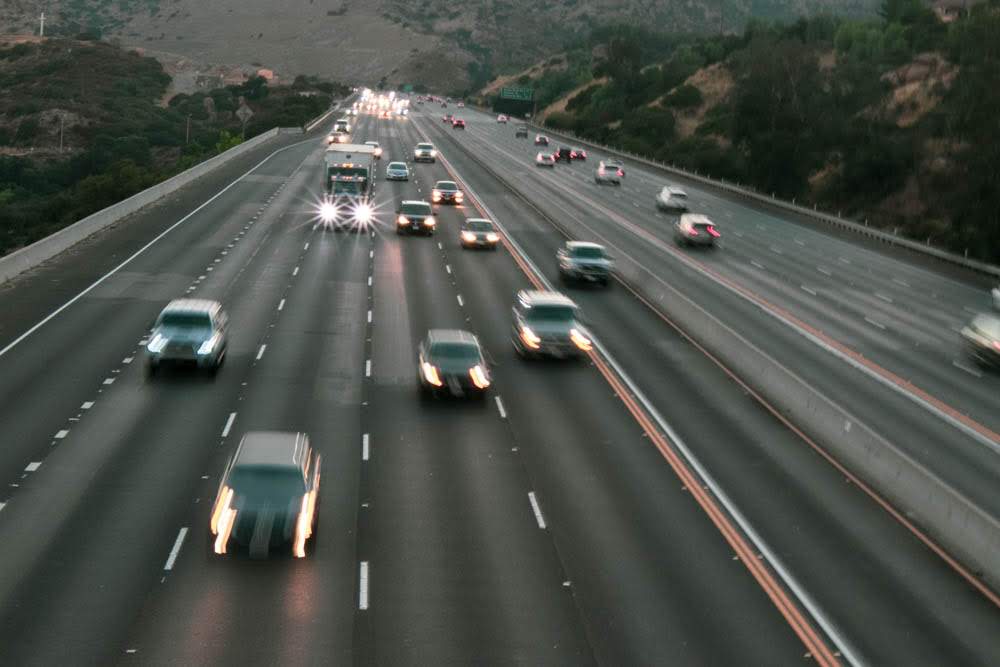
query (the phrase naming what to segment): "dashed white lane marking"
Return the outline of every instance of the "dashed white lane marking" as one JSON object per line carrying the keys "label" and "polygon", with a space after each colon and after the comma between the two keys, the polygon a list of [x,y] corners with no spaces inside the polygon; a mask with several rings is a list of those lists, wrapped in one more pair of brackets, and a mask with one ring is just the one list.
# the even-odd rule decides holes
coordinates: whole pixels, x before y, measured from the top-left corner
{"label": "dashed white lane marking", "polygon": [[451,269],[450,265],[446,265],[446,272],[449,274],[451,274]]}
{"label": "dashed white lane marking", "polygon": [[892,278],[892,282],[901,286],[908,288],[911,287],[909,283],[901,279],[897,278]]}
{"label": "dashed white lane marking", "polygon": [[460,307],[464,307],[464,303],[461,295],[459,294],[460,295],[455,295],[457,296],[457,300]]}
{"label": "dashed white lane marking", "polygon": [[130,364],[134,359],[135,358],[130,356],[123,359],[122,362],[124,364]]}
{"label": "dashed white lane marking", "polygon": [[369,287],[372,286],[372,278],[373,277],[369,276],[367,282],[367,283]]}
{"label": "dashed white lane marking", "polygon": [[794,241],[797,245],[804,246],[805,246],[805,242],[799,239],[794,239]]}
{"label": "dashed white lane marking", "polygon": [[63,439],[69,434],[69,430],[67,429],[62,429],[57,432],[54,437],[56,439]]}
{"label": "dashed white lane marking", "polygon": [[115,379],[116,378],[107,378],[103,381],[102,385],[110,385],[114,383]]}
{"label": "dashed white lane marking", "polygon": [[499,413],[501,418],[506,419],[507,414],[500,396],[496,396],[495,401]]}
{"label": "dashed white lane marking", "polygon": [[369,255],[370,258],[373,258],[374,254],[374,251],[372,250],[370,250]]}
{"label": "dashed white lane marking", "polygon": [[847,264],[851,264],[851,260],[847,258],[843,257],[838,258],[841,263]]}
{"label": "dashed white lane marking", "polygon": [[286,302],[287,301],[283,298],[279,303],[278,307],[277,308],[278,311],[282,311]]}
{"label": "dashed white lane marking", "polygon": [[750,264],[759,269],[764,270],[765,267],[760,263],[755,260],[751,260]]}
{"label": "dashed white lane marking", "polygon": [[961,370],[972,375],[977,378],[982,378],[982,373],[961,363],[957,360],[953,360],[952,365]]}
{"label": "dashed white lane marking", "polygon": [[546,528],[546,523],[537,500],[535,493],[532,491],[528,493],[529,500],[538,525],[540,529],[545,530]]}
{"label": "dashed white lane marking", "polygon": [[367,610],[369,607],[369,565],[368,561],[361,561],[359,565],[359,591],[358,606],[359,610]]}
{"label": "dashed white lane marking", "polygon": [[369,461],[370,447],[369,443],[370,439],[368,433],[364,433],[362,441],[362,461]]}
{"label": "dashed white lane marking", "polygon": [[883,324],[866,316],[864,320],[870,324],[884,331],[887,327]]}
{"label": "dashed white lane marking", "polygon": [[163,568],[166,571],[171,571],[188,532],[188,527],[182,527],[179,532]]}
{"label": "dashed white lane marking", "polygon": [[770,248],[771,251],[777,254],[782,254],[782,250],[778,247],[774,245],[771,245]]}
{"label": "dashed white lane marking", "polygon": [[256,356],[256,360],[260,360],[265,352],[267,345],[263,343],[260,347]]}
{"label": "dashed white lane marking", "polygon": [[439,243],[437,244],[439,249],[443,249],[442,243],[441,242],[437,242]]}
{"label": "dashed white lane marking", "polygon": [[369,325],[372,321],[372,310],[369,309],[367,312],[367,323],[369,323]]}
{"label": "dashed white lane marking", "polygon": [[32,472],[37,471],[42,464],[42,462],[31,462],[25,467],[25,472]]}
{"label": "dashed white lane marking", "polygon": [[6,502],[0,502],[0,510],[1,512],[6,505]]}
{"label": "dashed white lane marking", "polygon": [[817,271],[823,274],[828,276],[832,276],[832,272],[828,269],[822,266],[818,266]]}
{"label": "dashed white lane marking", "polygon": [[365,376],[370,378],[371,374],[371,360],[367,358],[365,366]]}
{"label": "dashed white lane marking", "polygon": [[800,285],[800,288],[804,291],[813,296],[817,295],[816,291],[804,285]]}
{"label": "dashed white lane marking", "polygon": [[90,401],[86,401],[88,402],[84,402],[81,406],[81,409],[86,410],[88,410],[93,407],[94,403],[94,402]]}
{"label": "dashed white lane marking", "polygon": [[228,437],[237,415],[237,412],[231,412],[225,424],[221,434],[222,438]]}
{"label": "dashed white lane marking", "polygon": [[304,251],[308,250],[310,244],[307,241],[304,245],[303,249]]}
{"label": "dashed white lane marking", "polygon": [[875,297],[880,299],[889,303],[893,303],[894,302],[891,296],[879,292],[875,292],[874,295]]}
{"label": "dashed white lane marking", "polygon": [[299,266],[296,266],[293,271],[292,274],[293,277],[298,275],[299,270]]}

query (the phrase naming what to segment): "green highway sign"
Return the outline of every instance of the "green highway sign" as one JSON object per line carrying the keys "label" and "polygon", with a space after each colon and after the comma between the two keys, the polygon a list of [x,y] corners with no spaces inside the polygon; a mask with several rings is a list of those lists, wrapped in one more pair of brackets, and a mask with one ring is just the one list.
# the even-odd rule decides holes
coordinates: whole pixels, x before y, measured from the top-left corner
{"label": "green highway sign", "polygon": [[525,101],[533,101],[533,88],[515,87],[500,87],[500,98],[503,99]]}

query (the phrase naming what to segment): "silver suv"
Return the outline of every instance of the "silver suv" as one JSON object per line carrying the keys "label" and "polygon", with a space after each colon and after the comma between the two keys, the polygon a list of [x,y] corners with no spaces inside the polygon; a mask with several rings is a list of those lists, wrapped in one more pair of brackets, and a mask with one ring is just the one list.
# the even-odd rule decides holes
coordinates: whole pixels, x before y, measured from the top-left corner
{"label": "silver suv", "polygon": [[547,356],[560,358],[579,357],[590,351],[593,346],[591,336],[580,321],[579,309],[573,301],[559,292],[523,290],[518,292],[513,312],[512,342],[517,353],[523,357],[534,357]]}
{"label": "silver suv", "polygon": [[418,143],[414,150],[414,162],[420,162],[424,161],[433,163],[436,162],[437,152],[433,145],[429,143]]}
{"label": "silver suv", "polygon": [[184,364],[207,370],[214,374],[223,364],[227,348],[227,329],[228,319],[220,303],[211,300],[195,299],[179,299],[170,302],[159,315],[146,346],[148,374],[153,375],[163,364]]}
{"label": "silver suv", "polygon": [[557,251],[557,259],[560,276],[564,282],[574,281],[599,283],[604,286],[609,285],[613,263],[604,246],[596,243],[575,241],[570,241]]}

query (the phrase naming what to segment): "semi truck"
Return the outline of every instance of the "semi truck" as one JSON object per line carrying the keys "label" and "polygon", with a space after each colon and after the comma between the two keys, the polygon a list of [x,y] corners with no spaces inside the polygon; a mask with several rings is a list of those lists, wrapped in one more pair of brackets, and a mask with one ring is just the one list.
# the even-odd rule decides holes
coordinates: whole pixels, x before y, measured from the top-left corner
{"label": "semi truck", "polygon": [[357,144],[335,144],[326,150],[324,157],[324,200],[321,207],[320,217],[325,226],[338,230],[348,227],[360,230],[366,228],[373,218],[372,198],[374,191],[374,156],[375,148],[369,145]]}

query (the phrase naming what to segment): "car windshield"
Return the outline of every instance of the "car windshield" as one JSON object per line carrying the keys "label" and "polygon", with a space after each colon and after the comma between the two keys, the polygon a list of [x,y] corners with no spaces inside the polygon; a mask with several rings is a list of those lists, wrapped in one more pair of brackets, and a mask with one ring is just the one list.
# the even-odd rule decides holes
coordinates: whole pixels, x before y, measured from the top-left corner
{"label": "car windshield", "polygon": [[1000,318],[990,315],[983,314],[976,317],[972,322],[973,327],[986,336],[994,340],[1000,340]]}
{"label": "car windshield", "polygon": [[416,148],[419,150],[432,150],[433,146],[431,144],[423,143],[422,144],[418,144]]}
{"label": "car windshield", "polygon": [[439,342],[431,345],[429,352],[433,359],[457,361],[455,360],[475,361],[479,360],[479,353],[477,347],[470,343],[448,342]]}
{"label": "car windshield", "polygon": [[611,167],[620,168],[622,165],[622,163],[616,160],[609,160],[605,162],[606,167]]}
{"label": "car windshield", "polygon": [[574,257],[599,259],[605,257],[605,253],[603,248],[590,246],[584,246],[571,249],[571,253]]}
{"label": "car windshield", "polygon": [[435,187],[439,190],[454,191],[458,189],[456,184],[454,182],[444,181],[439,181]]}
{"label": "car windshield", "polygon": [[486,232],[493,231],[493,226],[491,222],[485,221],[472,221],[467,224],[467,228],[472,231],[481,232]]}
{"label": "car windshield", "polygon": [[182,312],[171,312],[163,314],[161,318],[160,325],[169,329],[176,329],[195,330],[200,329],[211,330],[212,326],[211,318],[208,313]]}
{"label": "car windshield", "polygon": [[541,305],[535,306],[528,310],[526,318],[530,321],[544,321],[548,322],[565,321],[572,321],[575,317],[575,311],[574,307],[565,305]]}
{"label": "car windshield", "polygon": [[334,181],[332,190],[333,194],[350,195],[356,195],[362,193],[362,183],[358,181]]}
{"label": "car windshield", "polygon": [[401,207],[401,212],[405,215],[431,215],[431,208],[429,204],[419,202],[421,203],[404,203]]}
{"label": "car windshield", "polygon": [[230,475],[229,484],[237,495],[242,496],[249,502],[253,503],[274,502],[285,503],[290,499],[305,494],[305,483],[302,475],[297,468],[270,466],[255,466],[236,466]]}
{"label": "car windshield", "polygon": [[393,162],[388,165],[388,169],[396,171],[405,171],[407,168],[405,164],[400,162]]}

